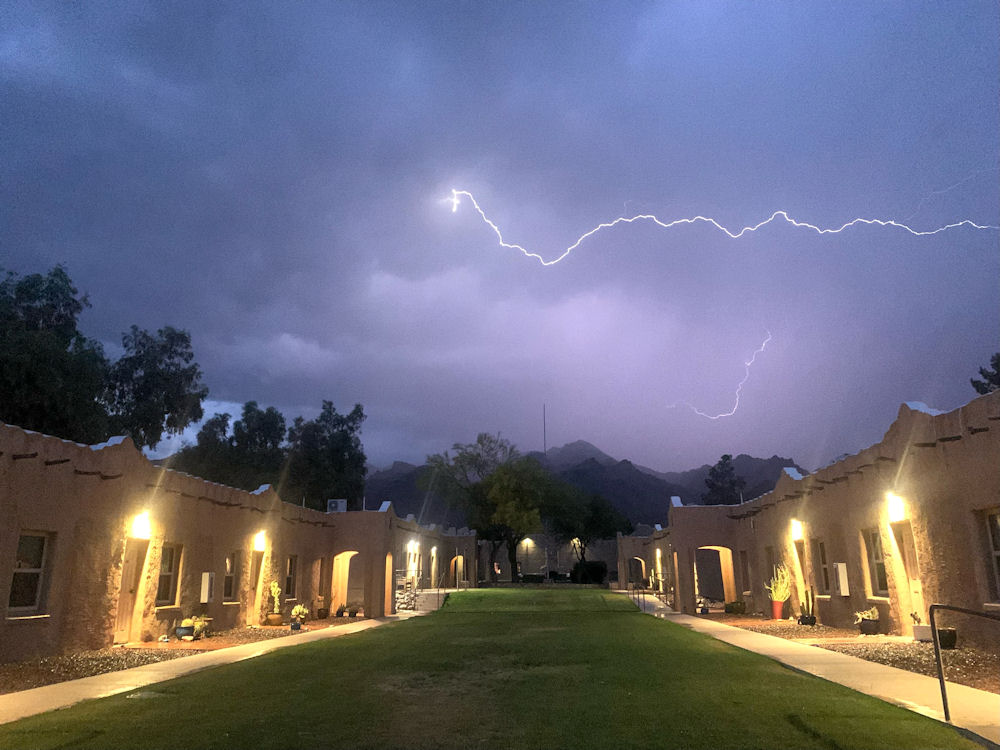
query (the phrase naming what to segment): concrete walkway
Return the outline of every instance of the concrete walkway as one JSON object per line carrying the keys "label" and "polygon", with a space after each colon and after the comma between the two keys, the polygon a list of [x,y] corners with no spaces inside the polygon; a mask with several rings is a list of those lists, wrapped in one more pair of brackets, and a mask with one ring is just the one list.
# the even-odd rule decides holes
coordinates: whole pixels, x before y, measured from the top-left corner
{"label": "concrete walkway", "polygon": [[[767,656],[795,669],[814,675],[944,722],[944,717],[939,681],[934,678],[879,664],[825,649],[722,624],[716,621],[677,613],[654,597],[647,595],[643,602],[645,611],[743,649]],[[952,725],[969,731],[1000,745],[1000,695],[947,681],[946,685]]]}
{"label": "concrete walkway", "polygon": [[230,647],[119,671],[40,687],[0,696],[0,724],[37,714],[69,706],[84,700],[106,697],[217,666],[235,663],[279,649],[356,633],[388,623],[423,614],[418,612],[400,614],[302,632],[298,634]]}

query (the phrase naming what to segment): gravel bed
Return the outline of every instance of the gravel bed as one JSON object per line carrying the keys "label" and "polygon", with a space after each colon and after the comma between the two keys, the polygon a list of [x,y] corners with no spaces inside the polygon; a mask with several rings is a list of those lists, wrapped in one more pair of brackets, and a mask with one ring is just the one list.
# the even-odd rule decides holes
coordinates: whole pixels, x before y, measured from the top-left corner
{"label": "gravel bed", "polygon": [[172,638],[169,643],[151,643],[148,648],[138,647],[116,647],[5,664],[0,664],[0,694],[9,693],[75,679],[117,671],[187,656],[215,649],[293,635],[287,627],[238,628],[213,634],[210,638],[185,643]]}
{"label": "gravel bed", "polygon": [[[861,636],[856,629],[834,628],[818,624],[814,626],[799,626],[795,620],[772,620],[751,616],[740,616],[713,613],[701,616],[734,626],[773,636],[808,642],[813,645],[859,658],[936,678],[937,674],[932,644],[900,639],[884,639],[877,636]],[[967,647],[941,651],[946,680],[1000,694],[1000,653]]]}

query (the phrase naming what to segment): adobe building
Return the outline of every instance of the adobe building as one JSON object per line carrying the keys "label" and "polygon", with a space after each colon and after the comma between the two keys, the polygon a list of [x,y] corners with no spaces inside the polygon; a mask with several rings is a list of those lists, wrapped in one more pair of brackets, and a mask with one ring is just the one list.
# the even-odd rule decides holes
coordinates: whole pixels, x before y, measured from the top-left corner
{"label": "adobe building", "polygon": [[682,506],[669,509],[669,526],[642,536],[619,537],[618,562],[620,581],[652,583],[678,611],[695,612],[697,593],[713,586],[696,584],[700,560],[704,579],[719,577],[724,601],[745,601],[747,612],[770,612],[770,599],[764,587],[777,564],[784,563],[793,575],[792,595],[784,610],[785,617],[798,615],[807,590],[815,592],[815,614],[821,624],[851,628],[855,612],[877,607],[881,633],[912,634],[913,613],[927,624],[929,604],[937,603],[1000,614],[1000,392],[993,392],[945,414],[916,403],[904,404],[881,442],[804,477],[787,468],[772,492],[738,506]]}
{"label": "adobe building", "polygon": [[388,502],[377,511],[325,513],[284,503],[269,485],[248,493],[154,465],[125,437],[97,446],[82,445],[0,423],[0,601],[7,604],[0,626],[0,662],[108,646],[118,642],[156,640],[191,615],[211,616],[215,630],[260,623],[273,606],[271,581],[280,586],[279,609],[287,617],[295,604],[305,604],[312,612],[357,602],[371,618],[394,612],[399,592],[435,585],[453,586],[475,577],[476,539],[473,532],[428,528],[397,518]]}

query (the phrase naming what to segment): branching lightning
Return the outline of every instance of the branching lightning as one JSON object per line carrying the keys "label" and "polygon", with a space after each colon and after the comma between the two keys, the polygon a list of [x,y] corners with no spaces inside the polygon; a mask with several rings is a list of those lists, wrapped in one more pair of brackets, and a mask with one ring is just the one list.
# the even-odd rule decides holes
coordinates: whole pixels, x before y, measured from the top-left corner
{"label": "branching lightning", "polygon": [[[601,231],[622,224],[630,224],[638,222],[651,222],[665,229],[699,223],[709,224],[733,239],[738,239],[746,234],[754,232],[779,219],[795,227],[810,230],[820,235],[837,234],[857,225],[888,227],[905,231],[914,236],[928,236],[963,227],[978,230],[998,230],[998,226],[979,224],[967,219],[926,230],[917,230],[905,223],[889,219],[854,218],[838,227],[822,227],[795,219],[783,210],[778,210],[757,224],[746,226],[737,231],[731,230],[711,217],[700,216],[664,221],[652,214],[640,214],[629,217],[621,216],[610,221],[601,223],[583,234],[557,256],[548,260],[516,243],[507,243],[499,228],[486,214],[473,195],[469,191],[453,189],[450,197],[445,198],[444,202],[451,204],[452,213],[457,212],[464,198],[469,201],[484,223],[493,230],[501,247],[521,252],[525,257],[534,259],[544,266],[552,266],[564,260],[586,240]],[[760,346],[745,363],[745,375],[736,388],[734,405],[730,411],[713,415],[700,410],[685,401],[672,404],[668,408],[686,406],[699,416],[712,420],[717,420],[734,415],[738,409],[743,387],[749,379],[751,368],[759,354],[763,353],[772,336],[769,330],[765,339]],[[962,183],[958,183],[940,192],[945,192]]]}
{"label": "branching lightning", "polygon": [[731,416],[735,414],[739,407],[742,390],[743,387],[750,377],[750,370],[756,359],[757,355],[763,353],[767,345],[772,339],[771,331],[767,331],[767,336],[758,349],[754,351],[750,359],[744,363],[745,367],[745,374],[743,378],[736,387],[734,404],[732,409],[728,412],[713,415],[703,412],[687,402],[680,402],[672,404],[667,408],[676,408],[679,406],[686,406],[696,414],[711,420],[716,420]]}
{"label": "branching lightning", "polygon": [[700,223],[710,224],[733,239],[738,239],[746,234],[755,232],[778,219],[798,228],[808,229],[821,235],[840,233],[858,224],[897,228],[916,236],[930,236],[953,229],[964,227],[979,230],[998,230],[999,226],[981,225],[967,219],[928,230],[917,230],[904,223],[889,219],[854,218],[838,227],[824,228],[794,219],[785,210],[777,210],[768,218],[734,232],[711,217],[700,216],[664,221],[651,214],[641,214],[629,217],[622,216],[600,224],[586,232],[554,259],[547,260],[537,253],[528,250],[519,244],[506,242],[498,226],[489,218],[471,193],[467,191],[452,189],[452,195],[443,200],[452,205],[452,212],[457,212],[463,198],[467,198],[481,218],[495,233],[501,247],[519,251],[526,257],[535,259],[544,266],[552,266],[565,259],[587,239],[601,231],[622,224],[649,221],[667,230],[676,226]]}

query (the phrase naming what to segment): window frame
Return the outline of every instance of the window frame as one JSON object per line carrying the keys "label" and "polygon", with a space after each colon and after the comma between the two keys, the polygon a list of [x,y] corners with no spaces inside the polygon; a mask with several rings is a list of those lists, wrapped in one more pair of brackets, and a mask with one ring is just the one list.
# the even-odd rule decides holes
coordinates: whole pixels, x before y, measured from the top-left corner
{"label": "window frame", "polygon": [[815,585],[819,590],[821,594],[827,594],[831,593],[831,583],[829,559],[827,554],[824,540],[817,538],[810,539],[810,544],[813,554],[814,576]]}
{"label": "window frame", "polygon": [[1000,601],[1000,508],[994,508],[986,511],[984,518],[986,523],[987,545],[992,562],[991,566],[993,589],[991,593],[994,601]]}
{"label": "window frame", "polygon": [[[889,589],[887,569],[880,531],[877,527],[871,527],[863,530],[862,535],[868,566],[868,581],[871,595],[877,597],[889,597]],[[884,583],[884,588],[878,585]]]}
{"label": "window frame", "polygon": [[[28,567],[20,564],[15,551],[15,559],[11,577],[11,585],[8,598],[8,613],[14,616],[23,616],[41,613],[45,610],[48,579],[48,563],[51,556],[50,550],[52,540],[55,535],[51,532],[24,529],[20,531],[18,538],[18,549],[20,548],[22,538],[29,536],[43,539],[41,559],[38,567]],[[34,586],[34,593],[33,602],[29,605],[13,605],[11,599],[15,593],[15,587],[14,582],[17,576],[37,576],[37,581]]]}
{"label": "window frame", "polygon": [[239,551],[234,551],[226,556],[223,580],[223,602],[231,602],[238,601],[239,595],[240,567],[240,555]]}
{"label": "window frame", "polygon": [[[177,606],[177,602],[179,587],[180,571],[183,552],[183,545],[174,543],[165,543],[161,546],[160,555],[160,562],[157,583],[155,607],[170,607]],[[163,567],[164,553],[170,549],[173,564],[171,569],[165,574]],[[169,578],[169,598],[161,597],[160,593],[165,577]]]}

